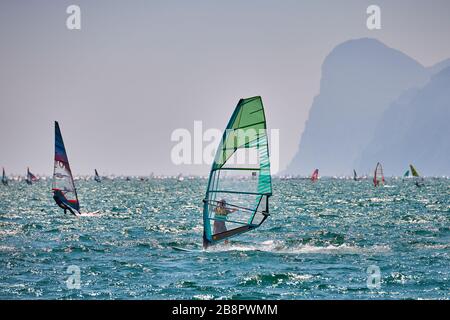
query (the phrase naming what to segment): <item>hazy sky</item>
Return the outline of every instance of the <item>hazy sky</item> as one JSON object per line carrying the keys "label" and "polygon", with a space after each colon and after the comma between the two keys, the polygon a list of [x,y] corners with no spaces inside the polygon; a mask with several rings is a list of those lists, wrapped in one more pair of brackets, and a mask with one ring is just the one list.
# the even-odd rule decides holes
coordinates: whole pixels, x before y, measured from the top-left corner
{"label": "hazy sky", "polygon": [[[263,98],[269,128],[280,129],[280,160],[282,169],[288,164],[296,152],[312,100],[318,94],[322,62],[330,51],[342,41],[363,37],[373,37],[409,55],[427,67],[450,57],[450,1],[420,1],[311,1],[250,0],[230,1],[181,1],[8,1],[2,0],[0,6],[0,162],[10,173],[23,173],[28,165],[37,173],[51,173],[53,165],[53,120],[59,120],[72,168],[75,174],[91,173],[97,167],[100,173],[137,174],[162,173],[166,174],[185,173],[207,174],[210,165],[175,166],[169,157],[175,143],[170,140],[171,133],[178,128],[193,130],[194,120],[203,120],[203,128],[224,128],[239,98],[259,95]],[[82,30],[72,32],[66,28],[66,7],[74,3],[81,7]],[[382,12],[382,30],[370,31],[366,28],[366,8],[371,4],[380,5]]]}

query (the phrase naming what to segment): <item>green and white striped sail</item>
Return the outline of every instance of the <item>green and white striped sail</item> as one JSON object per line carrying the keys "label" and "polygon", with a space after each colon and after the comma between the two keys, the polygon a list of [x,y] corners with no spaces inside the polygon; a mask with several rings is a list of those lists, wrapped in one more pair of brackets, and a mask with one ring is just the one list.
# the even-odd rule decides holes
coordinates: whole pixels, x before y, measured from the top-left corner
{"label": "green and white striped sail", "polygon": [[[226,128],[217,151],[211,170],[207,189],[204,201],[203,219],[204,225],[204,247],[254,229],[260,226],[269,215],[269,198],[272,194],[272,190],[266,121],[261,96],[240,100]],[[224,209],[228,214],[223,215]]]}

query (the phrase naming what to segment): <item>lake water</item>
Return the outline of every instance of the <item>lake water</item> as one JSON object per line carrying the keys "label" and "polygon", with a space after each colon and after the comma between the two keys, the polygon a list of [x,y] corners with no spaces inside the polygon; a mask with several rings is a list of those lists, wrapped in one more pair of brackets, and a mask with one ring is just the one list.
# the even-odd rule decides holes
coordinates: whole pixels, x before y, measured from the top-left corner
{"label": "lake water", "polygon": [[[82,211],[101,213],[77,218],[63,213],[52,201],[50,181],[40,181],[32,186],[12,181],[8,187],[0,186],[0,299],[283,299],[450,299],[450,179],[426,179],[424,187],[417,188],[411,180],[387,179],[386,186],[374,188],[370,180],[356,181],[324,178],[315,183],[305,180],[273,180],[274,195],[271,199],[271,215],[259,229],[233,239],[229,245],[220,245],[202,251],[202,203],[207,179],[196,178],[183,180],[169,179],[131,180],[115,180],[99,182],[76,180]],[[66,284],[67,279],[73,279],[69,265],[80,271],[80,289]],[[173,246],[194,249],[194,252],[174,251]]]}

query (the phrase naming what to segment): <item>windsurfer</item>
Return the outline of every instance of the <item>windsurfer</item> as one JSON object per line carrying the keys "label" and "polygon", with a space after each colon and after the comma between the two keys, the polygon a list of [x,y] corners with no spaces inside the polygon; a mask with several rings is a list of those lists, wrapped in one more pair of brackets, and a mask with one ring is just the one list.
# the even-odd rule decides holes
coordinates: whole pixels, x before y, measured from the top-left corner
{"label": "windsurfer", "polygon": [[214,226],[214,234],[223,233],[221,232],[226,232],[227,230],[225,222],[226,220],[226,216],[231,213],[236,211],[238,209],[233,209],[227,208],[227,204],[225,199],[223,199],[218,202],[216,208],[214,209],[215,215]]}
{"label": "windsurfer", "polygon": [[64,213],[65,215],[68,209],[72,214],[76,216],[76,215],[72,209],[64,203],[64,200],[65,198],[61,190],[54,190],[54,193],[53,198],[58,206],[64,210]]}

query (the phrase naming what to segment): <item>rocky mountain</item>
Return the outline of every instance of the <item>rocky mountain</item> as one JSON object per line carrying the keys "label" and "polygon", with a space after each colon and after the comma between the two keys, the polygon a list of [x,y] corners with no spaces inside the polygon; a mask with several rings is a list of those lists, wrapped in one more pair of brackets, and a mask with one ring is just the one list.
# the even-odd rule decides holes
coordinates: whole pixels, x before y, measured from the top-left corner
{"label": "rocky mountain", "polygon": [[378,124],[373,138],[363,152],[359,160],[359,166],[362,170],[366,170],[377,161],[382,161],[386,172],[398,175],[405,171],[409,163],[414,164],[421,174],[437,176],[450,174],[450,66],[431,77],[430,81],[421,89],[410,90],[403,95],[386,110]]}
{"label": "rocky mountain", "polygon": [[[426,68],[416,61],[403,53],[387,46],[377,40],[365,38],[345,42],[339,45],[328,55],[323,64],[319,96],[315,97],[300,143],[298,152],[287,168],[286,173],[295,174],[310,174],[314,168],[319,168],[322,175],[334,175],[351,174],[353,168],[366,169],[364,161],[373,156],[362,159],[362,154],[374,137],[375,133],[380,132],[381,120],[392,103],[402,95],[403,99],[408,100],[415,90],[410,88],[421,88],[430,78],[431,68]],[[405,100],[398,100],[398,104],[403,105]]]}

